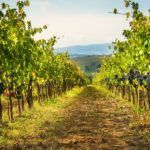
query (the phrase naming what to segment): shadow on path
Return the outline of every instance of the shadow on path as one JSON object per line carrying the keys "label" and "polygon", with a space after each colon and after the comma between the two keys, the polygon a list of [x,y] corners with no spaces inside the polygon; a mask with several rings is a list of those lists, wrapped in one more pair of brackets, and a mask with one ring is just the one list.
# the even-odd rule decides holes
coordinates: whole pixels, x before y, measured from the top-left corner
{"label": "shadow on path", "polygon": [[[99,91],[92,86],[88,86],[90,87],[85,88],[81,94],[75,99],[77,99],[65,112],[64,116],[59,117],[64,117],[63,121],[59,122],[52,127],[48,122],[45,122],[43,131],[46,132],[42,135],[38,136],[44,140],[40,143],[35,143],[34,145],[30,144],[26,145],[26,149],[41,149],[64,150],[118,150],[122,149],[129,150],[146,150],[150,149],[150,145],[149,141],[146,141],[142,136],[137,134],[137,129],[133,129],[129,126],[134,120],[134,116],[133,116],[129,107],[119,107],[116,100],[112,98],[107,99],[105,95]],[[31,140],[28,141],[32,142]]]}

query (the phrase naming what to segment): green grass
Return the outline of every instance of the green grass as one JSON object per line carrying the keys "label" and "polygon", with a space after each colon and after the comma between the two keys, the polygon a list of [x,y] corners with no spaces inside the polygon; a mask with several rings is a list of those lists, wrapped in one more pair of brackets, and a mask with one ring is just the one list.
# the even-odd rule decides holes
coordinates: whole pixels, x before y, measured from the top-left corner
{"label": "green grass", "polygon": [[[88,91],[84,92],[85,88],[81,88],[75,88],[60,97],[54,98],[51,99],[43,102],[41,107],[36,100],[33,109],[29,110],[27,109],[23,112],[22,117],[16,117],[13,123],[9,121],[2,127],[0,127],[0,149],[2,147],[1,146],[12,145],[19,141],[19,142],[25,139],[29,140],[31,142],[43,142],[44,139],[50,139],[52,138],[54,133],[50,129],[57,126],[62,124],[63,127],[63,124],[68,114],[67,115],[66,111],[69,106],[73,106],[74,102],[80,98],[78,97],[87,97],[88,93],[89,92],[93,92],[95,91]],[[101,98],[106,101],[106,103],[114,99],[117,103],[117,109],[116,113],[120,113],[122,112],[122,108],[125,107],[128,109],[128,107],[132,107],[132,104],[126,100],[120,98],[120,96],[117,97],[116,95],[109,91],[104,87],[98,86],[97,85],[93,87],[100,92],[96,92],[96,95],[94,95],[94,98]],[[132,123],[128,125],[132,127],[137,127],[141,125],[142,124],[146,124],[150,115],[148,112],[142,111],[141,115],[139,117],[143,118],[141,119],[137,119],[137,121]],[[90,114],[94,117],[98,117],[96,113],[94,113]],[[145,134],[145,136],[149,136],[149,134]],[[134,110],[133,113],[134,115]]]}
{"label": "green grass", "polygon": [[36,101],[35,101],[33,109],[24,111],[21,117],[19,117],[15,118],[14,122],[9,121],[2,127],[0,127],[0,147],[3,146],[8,145],[12,145],[15,143],[15,139],[20,140],[24,138],[31,137],[37,137],[40,135],[42,135],[42,132],[45,126],[45,124],[54,124],[61,121],[61,119],[63,119],[60,114],[63,114],[65,108],[72,104],[75,100],[75,96],[76,97],[82,92],[83,88],[74,88],[73,90],[68,92],[61,97],[54,98],[43,102],[41,107]]}
{"label": "green grass", "polygon": [[133,105],[131,101],[130,103],[127,99],[123,99],[120,95],[121,94],[116,95],[110,91],[105,88],[106,87],[100,86],[95,85],[95,88],[102,92],[105,96],[106,95],[107,98],[105,99],[109,100],[109,98],[117,99],[115,100],[117,101],[119,106],[127,107],[131,107],[133,111],[138,117],[143,116],[146,120],[150,120],[150,110],[146,110],[143,108],[141,108],[137,107],[134,103]]}

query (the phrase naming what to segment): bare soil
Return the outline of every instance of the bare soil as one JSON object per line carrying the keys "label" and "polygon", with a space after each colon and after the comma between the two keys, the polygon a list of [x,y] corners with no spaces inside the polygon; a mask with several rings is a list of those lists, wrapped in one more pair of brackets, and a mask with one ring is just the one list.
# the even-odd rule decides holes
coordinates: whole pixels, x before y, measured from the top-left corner
{"label": "bare soil", "polygon": [[118,104],[119,102],[114,98],[109,97],[105,94],[98,90],[93,86],[89,86],[84,89],[72,104],[59,116],[60,120],[53,124],[48,120],[44,122],[43,127],[39,135],[35,137],[29,137],[23,138],[15,143],[12,147],[4,147],[3,149],[32,149],[39,150],[37,149],[60,150],[150,150],[150,123],[147,121],[143,121],[142,117],[136,116],[130,106]]}

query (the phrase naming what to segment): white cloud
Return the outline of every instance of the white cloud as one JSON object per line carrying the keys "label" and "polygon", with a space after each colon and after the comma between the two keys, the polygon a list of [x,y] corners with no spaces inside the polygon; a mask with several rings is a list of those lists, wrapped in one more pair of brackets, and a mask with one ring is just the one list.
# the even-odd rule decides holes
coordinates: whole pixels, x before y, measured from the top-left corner
{"label": "white cloud", "polygon": [[48,25],[48,29],[42,33],[39,37],[49,38],[50,36],[55,35],[61,38],[59,40],[56,46],[65,46],[79,44],[84,44],[99,43],[110,42],[116,39],[117,38],[121,38],[122,36],[122,31],[127,27],[127,23],[125,17],[119,15],[119,16],[111,14],[106,13],[101,14],[95,13],[83,14],[85,13],[79,14],[71,13],[67,14],[65,11],[64,13],[58,10],[51,10],[50,11],[48,7],[41,7],[40,11],[36,11],[32,10],[32,16],[30,12],[29,14],[29,19],[33,20],[33,25],[36,26],[41,26],[45,24]]}

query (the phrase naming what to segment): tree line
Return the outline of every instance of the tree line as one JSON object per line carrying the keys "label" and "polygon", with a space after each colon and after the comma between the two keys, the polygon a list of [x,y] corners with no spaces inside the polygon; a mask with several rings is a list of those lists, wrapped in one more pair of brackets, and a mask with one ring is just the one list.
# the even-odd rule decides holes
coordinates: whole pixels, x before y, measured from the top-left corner
{"label": "tree line", "polygon": [[123,98],[127,99],[137,106],[137,108],[141,108],[148,109],[150,108],[150,14],[149,16],[150,10],[147,13],[147,15],[140,11],[138,3],[131,0],[124,0],[125,7],[128,9],[126,13],[119,12],[115,7],[113,14],[125,15],[129,23],[129,28],[123,31],[123,35],[125,40],[117,40],[113,42],[113,55],[109,56],[102,59],[102,66],[99,73],[95,77],[95,82],[99,83],[106,86],[107,88],[111,90],[118,95],[120,93]]}
{"label": "tree line", "polygon": [[45,25],[42,27],[33,27],[32,22],[27,20],[27,17],[24,9],[30,5],[29,0],[23,1],[17,1],[16,8],[12,8],[7,4],[3,2],[0,6],[0,124],[2,123],[3,111],[3,102],[7,100],[8,108],[8,116],[10,120],[14,120],[13,110],[15,98],[17,100],[18,112],[19,116],[25,108],[25,102],[27,102],[29,108],[32,108],[34,104],[34,100],[37,99],[40,104],[46,99],[58,96],[67,91],[71,89],[75,86],[80,86],[85,85],[86,81],[83,73],[74,61],[72,61],[66,53],[54,54],[54,46],[57,40],[55,36],[47,40],[45,39],[41,39],[35,40],[35,35],[39,34],[48,27]]}

